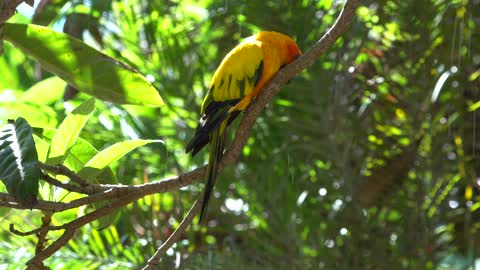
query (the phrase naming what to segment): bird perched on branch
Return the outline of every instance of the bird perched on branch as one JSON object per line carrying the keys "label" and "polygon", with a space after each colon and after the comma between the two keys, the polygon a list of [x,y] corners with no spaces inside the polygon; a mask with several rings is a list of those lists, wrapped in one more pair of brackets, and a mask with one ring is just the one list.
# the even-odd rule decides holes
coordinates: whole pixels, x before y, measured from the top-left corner
{"label": "bird perched on branch", "polygon": [[207,172],[207,183],[205,188],[199,222],[204,218],[210,197],[215,183],[218,167],[218,163],[222,157],[224,149],[226,127],[237,117],[239,112],[243,111],[259,93],[265,85],[279,69],[295,60],[301,53],[296,43],[289,37],[283,34],[275,32],[261,32],[247,38],[228,53],[223,60],[212,78],[209,89],[203,101],[201,108],[201,115],[195,134],[186,147],[186,153],[192,152],[192,157],[208,143],[210,144],[209,157]]}

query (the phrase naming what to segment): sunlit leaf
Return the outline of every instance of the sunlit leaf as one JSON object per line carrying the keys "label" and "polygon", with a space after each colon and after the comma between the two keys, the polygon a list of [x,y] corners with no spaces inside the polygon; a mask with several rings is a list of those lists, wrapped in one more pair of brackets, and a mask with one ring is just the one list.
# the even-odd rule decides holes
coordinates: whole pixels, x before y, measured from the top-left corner
{"label": "sunlit leaf", "polygon": [[81,41],[66,34],[57,32],[49,28],[36,25],[12,24],[5,24],[4,38],[25,53],[39,61],[45,69],[55,74],[77,89],[100,99],[122,104],[131,104],[151,106],[159,106],[164,103],[156,90],[145,77],[132,68],[92,48]]}
{"label": "sunlit leaf", "polygon": [[[65,162],[70,168],[77,172],[79,172],[91,158],[98,154],[98,150],[93,147],[90,143],[81,138],[78,138],[75,144],[71,147],[68,155]],[[117,179],[114,174],[111,168],[108,166],[100,170],[96,178],[92,178],[86,179],[97,183],[108,184],[112,184],[117,183]]]}
{"label": "sunlit leaf", "polygon": [[151,143],[162,143],[162,140],[143,140],[139,139],[137,140],[133,140],[121,142],[115,144],[103,150],[96,155],[87,162],[84,167],[78,173],[81,177],[89,178],[97,176],[103,168],[107,167],[111,163],[116,161],[129,152],[134,149],[141,146]]}
{"label": "sunlit leaf", "polygon": [[17,68],[24,63],[26,57],[19,51],[15,49],[9,44],[4,44],[4,49],[2,54],[0,58],[0,69],[2,73],[0,81],[0,89],[19,89],[21,86],[21,82],[22,80],[20,72]]}
{"label": "sunlit leaf", "polygon": [[474,81],[480,77],[480,69],[478,69],[471,74],[470,75],[468,79],[470,81]]}
{"label": "sunlit leaf", "polygon": [[67,84],[61,78],[54,76],[56,77],[51,77],[43,80],[37,83],[27,90],[22,96],[22,100],[30,103],[46,105],[51,104],[61,99],[63,95],[65,88]]}
{"label": "sunlit leaf", "polygon": [[474,103],[475,104],[470,105],[468,109],[470,112],[475,111],[480,108],[480,100]]}
{"label": "sunlit leaf", "polygon": [[57,132],[52,140],[47,162],[55,165],[59,164],[63,164],[65,158],[68,153],[69,149],[74,145],[80,133],[95,107],[95,99],[91,98],[93,99],[88,100],[79,106],[70,113],[64,120],[60,125]]}
{"label": "sunlit leaf", "polygon": [[17,102],[5,102],[0,101],[0,119],[14,119],[19,117],[23,117],[33,126],[55,127],[57,123],[56,114],[54,110],[50,106],[46,106],[27,103]]}

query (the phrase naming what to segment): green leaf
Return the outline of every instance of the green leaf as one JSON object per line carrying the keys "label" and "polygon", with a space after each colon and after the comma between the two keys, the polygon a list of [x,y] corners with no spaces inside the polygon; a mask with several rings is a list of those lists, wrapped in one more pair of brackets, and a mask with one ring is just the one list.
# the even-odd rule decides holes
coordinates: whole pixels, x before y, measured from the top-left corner
{"label": "green leaf", "polygon": [[4,29],[4,38],[18,48],[41,63],[42,67],[58,76],[77,89],[100,99],[122,104],[130,104],[152,106],[160,106],[164,103],[157,91],[144,76],[134,69],[121,62],[110,57],[92,48],[81,41],[66,34],[57,32],[47,27],[29,24],[16,24],[6,23]]}
{"label": "green leaf", "polygon": [[[105,182],[104,177],[111,177],[108,173],[112,170],[106,170],[111,163],[116,161],[135,148],[148,144],[157,142],[164,143],[160,140],[143,140],[139,139],[137,140],[133,140],[117,143],[107,148],[100,152],[88,161],[82,169],[78,172],[78,176],[91,180],[100,180],[96,182]],[[119,216],[119,211],[113,212],[115,213],[99,219],[99,223],[95,225],[96,230],[101,230],[107,227],[115,221]],[[105,201],[93,204],[96,209],[100,208],[106,205]]]}
{"label": "green leaf", "polygon": [[12,195],[20,202],[26,206],[31,207],[37,202],[38,188],[38,180],[41,172],[37,166],[38,158],[32,134],[32,127],[22,118],[18,118],[14,123],[12,119],[0,132],[0,178],[6,186],[8,193]]}
{"label": "green leaf", "polygon": [[17,67],[23,64],[25,65],[25,57],[20,51],[16,50],[9,44],[5,44],[3,53],[0,58],[0,69],[2,72],[2,77],[0,80],[0,89],[21,89],[22,85],[22,79],[24,80],[28,78],[22,77],[18,68]]}
{"label": "green leaf", "polygon": [[[76,171],[80,171],[89,160],[93,157],[98,154],[98,150],[94,148],[91,144],[81,138],[78,138],[77,142],[72,146],[68,155],[65,161],[72,170]],[[101,170],[96,179],[89,178],[88,180],[94,181],[99,179],[102,181],[96,181],[96,183],[109,184],[113,184],[118,182],[111,168],[107,166]]]}
{"label": "green leaf", "polygon": [[98,154],[98,150],[92,145],[87,141],[79,137],[76,143],[72,146],[69,154],[67,158],[66,157],[66,162],[70,165],[69,167],[75,171],[79,171],[91,158]]}
{"label": "green leaf", "polygon": [[54,76],[55,77],[50,77],[41,81],[37,83],[31,87],[25,92],[24,92],[22,96],[22,100],[30,103],[37,104],[45,105],[52,104],[59,100],[63,97],[64,91],[67,84],[63,80],[58,77]]}
{"label": "green leaf", "polygon": [[44,106],[33,104],[17,102],[4,102],[0,101],[0,113],[1,119],[15,119],[22,116],[33,126],[54,127],[57,125],[56,114],[52,108],[48,106]]}
{"label": "green leaf", "polygon": [[60,125],[57,132],[53,138],[51,144],[50,151],[48,155],[47,163],[56,165],[59,164],[63,164],[70,148],[74,145],[79,135],[85,124],[89,118],[95,106],[95,100],[96,99],[92,98],[83,103],[72,111],[64,120]]}
{"label": "green leaf", "polygon": [[164,143],[160,140],[143,140],[139,139],[137,140],[131,140],[117,143],[107,148],[100,152],[88,161],[82,169],[78,173],[81,177],[88,178],[86,179],[96,177],[100,173],[102,169],[108,166],[119,159],[132,150],[138,147],[151,143]]}
{"label": "green leaf", "polygon": [[[69,168],[76,172],[83,168],[86,163],[93,157],[98,153],[98,150],[88,142],[80,137],[78,137],[75,143],[69,150],[68,154],[65,159],[64,164]],[[39,144],[45,144],[50,146],[52,140],[56,133],[56,130],[45,129],[39,128],[34,128],[33,131],[36,136],[38,136],[37,144],[37,149],[39,152],[39,160],[40,158],[40,153]],[[97,178],[102,180],[101,183],[110,184],[118,182],[111,168],[106,166],[102,171]],[[91,180],[96,180],[94,179],[88,179]]]}

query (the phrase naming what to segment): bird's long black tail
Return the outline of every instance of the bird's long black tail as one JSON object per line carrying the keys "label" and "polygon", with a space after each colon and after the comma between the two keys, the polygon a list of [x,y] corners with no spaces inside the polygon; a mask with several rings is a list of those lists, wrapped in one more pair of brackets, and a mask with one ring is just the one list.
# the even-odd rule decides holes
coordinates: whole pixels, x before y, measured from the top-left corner
{"label": "bird's long black tail", "polygon": [[220,127],[213,131],[213,132],[210,136],[210,147],[209,160],[207,168],[207,182],[204,190],[204,194],[200,213],[199,222],[200,223],[204,220],[208,206],[208,203],[214,188],[214,186],[218,169],[218,163],[221,159],[223,155],[224,146],[225,138],[225,129],[228,124],[228,119],[226,119],[221,123]]}

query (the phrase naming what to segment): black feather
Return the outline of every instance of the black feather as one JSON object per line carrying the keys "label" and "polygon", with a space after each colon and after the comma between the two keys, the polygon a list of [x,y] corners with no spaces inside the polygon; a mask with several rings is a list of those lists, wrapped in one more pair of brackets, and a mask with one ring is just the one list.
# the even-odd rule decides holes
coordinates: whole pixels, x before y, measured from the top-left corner
{"label": "black feather", "polygon": [[206,213],[208,206],[209,201],[215,185],[218,168],[217,166],[219,161],[222,159],[224,147],[225,138],[225,134],[219,132],[221,131],[217,130],[212,133],[212,140],[216,141],[218,142],[213,144],[210,154],[211,154],[209,161],[210,166],[211,165],[207,171],[207,181],[206,185],[204,189],[204,194],[198,223],[201,224],[204,219],[205,219]]}
{"label": "black feather", "polygon": [[[186,153],[192,152],[192,157],[199,151],[207,144],[209,140],[209,136],[214,130],[218,128],[221,123],[225,120],[231,107],[235,106],[241,99],[232,100],[221,102],[211,102],[205,110],[205,114],[201,118],[199,122],[194,136],[187,145],[186,149]],[[229,125],[238,114],[239,113],[234,112],[230,114],[235,116],[229,118]]]}
{"label": "black feather", "polygon": [[263,67],[264,63],[263,60],[262,60],[259,65],[255,73],[256,78],[254,84],[255,87],[259,82],[262,76],[263,71]]}

